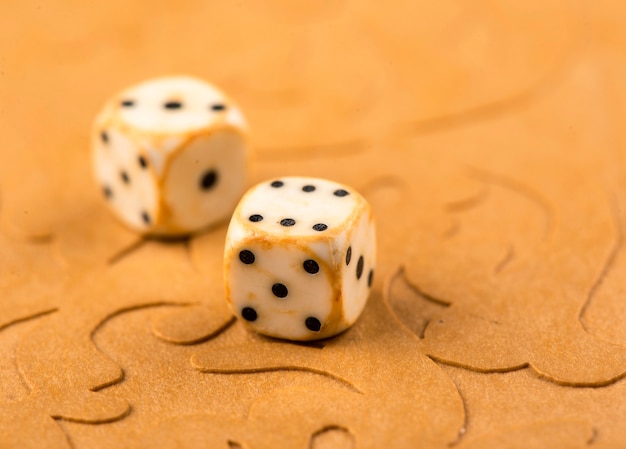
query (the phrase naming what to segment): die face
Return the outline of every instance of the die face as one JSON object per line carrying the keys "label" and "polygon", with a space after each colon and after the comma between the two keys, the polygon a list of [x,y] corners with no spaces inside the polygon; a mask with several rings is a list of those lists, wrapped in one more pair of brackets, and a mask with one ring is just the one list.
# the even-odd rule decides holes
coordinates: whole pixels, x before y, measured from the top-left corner
{"label": "die face", "polygon": [[202,135],[194,139],[173,157],[167,170],[163,184],[163,195],[165,206],[175,220],[171,225],[182,229],[200,229],[230,216],[234,206],[243,193],[245,186],[246,160],[245,141],[235,132],[221,132],[216,134]]}
{"label": "die face", "polygon": [[294,340],[306,340],[322,338],[335,333],[334,317],[340,313],[339,290],[334,270],[313,252],[302,246],[292,245],[281,245],[279,241],[274,242],[250,240],[231,247],[226,256],[229,261],[225,269],[226,276],[227,294],[235,314],[254,330],[265,335]]}
{"label": "die face", "polygon": [[[262,183],[250,190],[241,200],[232,218],[227,235],[225,255],[225,277],[227,296],[234,313],[257,332],[267,335],[294,340],[313,340],[332,336],[344,330],[354,323],[360,314],[369,295],[368,274],[375,264],[375,232],[369,206],[358,193],[349,188],[329,181],[311,178],[283,178]],[[349,247],[363,260],[359,278],[355,275],[356,263],[346,264],[346,253]],[[290,294],[284,299],[277,299],[272,288],[276,283],[284,285]],[[312,224],[325,223],[325,230],[314,230]],[[285,224],[287,218],[295,223]]]}
{"label": "die face", "polygon": [[123,134],[115,130],[101,131],[94,138],[94,156],[93,160],[95,175],[104,196],[118,218],[140,232],[145,232],[158,220],[159,208],[157,191],[158,186],[147,162],[146,158],[135,144]]}
{"label": "die face", "polygon": [[[155,79],[129,88],[108,102],[96,120],[93,135],[93,148],[96,176],[107,196],[114,189],[115,201],[108,201],[116,216],[135,230],[152,235],[182,235],[197,231],[227,218],[243,192],[247,169],[248,153],[245,121],[236,105],[216,88],[198,79],[183,76]],[[151,179],[132,175],[127,167],[131,163],[130,159],[140,160],[140,175],[145,174]],[[114,171],[120,167],[124,167],[123,186],[117,186]],[[103,142],[102,135],[114,136]],[[103,152],[111,146],[109,153]],[[141,209],[137,219],[137,208]],[[129,176],[132,182],[125,182]]]}
{"label": "die face", "polygon": [[351,299],[343,301],[343,315],[346,322],[354,323],[364,308],[372,286],[376,262],[376,234],[374,221],[368,209],[360,218],[348,239],[348,245],[342,261],[342,291],[345,297]]}
{"label": "die face", "polygon": [[351,221],[363,200],[359,195],[351,194],[351,189],[334,182],[316,178],[296,177],[283,177],[259,184],[248,192],[242,201],[237,212],[242,222],[246,223],[258,233],[274,234],[312,238],[329,238],[340,232]]}
{"label": "die face", "polygon": [[140,131],[171,135],[184,134],[209,127],[218,121],[222,120],[236,127],[245,127],[245,122],[237,107],[216,88],[201,80],[186,76],[174,76],[161,78],[145,82],[130,88],[119,95],[117,99],[120,120],[129,127]]}

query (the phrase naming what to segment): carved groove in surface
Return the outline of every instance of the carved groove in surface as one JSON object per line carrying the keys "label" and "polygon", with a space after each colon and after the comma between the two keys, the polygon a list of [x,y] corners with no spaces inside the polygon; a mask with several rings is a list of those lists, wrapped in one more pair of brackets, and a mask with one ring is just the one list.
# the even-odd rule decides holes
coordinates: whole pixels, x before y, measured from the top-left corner
{"label": "carved groove in surface", "polygon": [[612,210],[612,214],[614,225],[616,232],[615,240],[608,256],[604,263],[601,271],[589,291],[585,302],[581,308],[578,318],[585,331],[589,332],[584,322],[584,315],[589,308],[595,295],[602,285],[605,279],[615,264],[618,256],[621,252],[623,245],[623,239],[622,220],[621,211],[617,202],[614,196],[611,197]]}
{"label": "carved groove in surface", "polygon": [[59,310],[57,306],[52,308],[43,310],[27,316],[18,318],[11,321],[7,323],[0,324],[0,332],[3,331],[9,327],[34,319],[42,317],[56,312]]}
{"label": "carved groove in surface", "polygon": [[263,161],[277,161],[296,160],[301,161],[306,160],[317,159],[327,157],[340,157],[353,156],[364,152],[367,147],[366,143],[362,140],[353,140],[331,144],[311,146],[288,147],[282,148],[262,148],[258,149],[259,154],[263,154]]}
{"label": "carved groove in surface", "polygon": [[523,182],[505,175],[500,174],[474,167],[469,167],[472,176],[477,179],[489,184],[495,185],[513,192],[525,198],[534,205],[542,212],[545,221],[544,228],[544,239],[552,232],[554,224],[554,220],[552,207],[547,198],[538,191]]}
{"label": "carved groove in surface", "polygon": [[459,429],[457,439],[449,443],[447,447],[454,447],[461,443],[467,433],[467,431],[469,424],[469,416],[468,411],[467,402],[458,385],[454,380],[450,379],[454,385],[456,389],[462,404],[463,409],[464,419],[462,427]]}
{"label": "carved groove in surface", "polygon": [[216,374],[230,374],[234,375],[239,374],[243,375],[269,372],[296,371],[307,372],[323,376],[338,382],[354,392],[360,394],[364,393],[348,380],[336,375],[323,370],[309,367],[295,366],[286,366],[270,366],[254,368],[241,368],[237,369],[217,368],[197,368],[200,372]]}
{"label": "carved groove in surface", "polygon": [[475,194],[467,197],[456,201],[452,201],[447,203],[445,207],[446,211],[453,213],[456,213],[468,210],[477,207],[482,204],[488,199],[490,192],[489,185],[485,185]]}
{"label": "carved groove in surface", "polygon": [[126,313],[143,309],[164,306],[180,305],[175,303],[161,302],[152,303],[126,307],[115,311],[109,314],[98,323],[89,334],[89,339],[91,343],[103,357],[106,357],[109,361],[117,366],[120,370],[120,376],[98,385],[92,388],[91,391],[96,392],[120,382],[124,379],[124,371],[108,354],[99,347],[95,340],[95,334],[110,320]]}
{"label": "carved groove in surface", "polygon": [[421,340],[424,339],[425,332],[431,322],[431,318],[424,318],[424,324],[418,329],[412,329],[399,315],[395,310],[394,303],[391,299],[393,286],[397,282],[403,281],[404,285],[415,295],[415,301],[418,298],[439,307],[446,308],[450,306],[451,304],[440,299],[427,294],[421,291],[419,287],[408,281],[405,275],[404,267],[400,267],[388,280],[385,289],[385,300],[392,316],[395,318],[406,331],[416,336]]}
{"label": "carved groove in surface", "polygon": [[[309,445],[309,449],[318,449],[317,442],[319,438],[323,438],[323,435],[333,432],[333,433],[337,432],[349,437],[349,443],[350,449],[354,449],[355,445],[354,435],[345,427],[337,425],[330,425],[324,427],[313,434],[310,439]],[[349,449],[342,445],[339,449]]]}
{"label": "carved groove in surface", "polygon": [[118,263],[125,258],[136,251],[148,241],[144,238],[139,238],[138,240],[115,253],[107,260],[107,264],[112,266]]}
{"label": "carved groove in surface", "polygon": [[494,267],[493,272],[494,276],[500,274],[504,269],[508,265],[512,262],[515,257],[515,252],[513,246],[509,246],[507,250],[502,259],[498,261]]}
{"label": "carved groove in surface", "polygon": [[452,128],[458,127],[503,116],[531,106],[550,92],[553,87],[558,86],[559,78],[568,71],[571,62],[566,61],[557,69],[547,74],[525,89],[509,97],[472,107],[462,111],[416,121],[403,123],[396,126],[396,133],[402,136],[407,135],[418,135],[446,131]]}

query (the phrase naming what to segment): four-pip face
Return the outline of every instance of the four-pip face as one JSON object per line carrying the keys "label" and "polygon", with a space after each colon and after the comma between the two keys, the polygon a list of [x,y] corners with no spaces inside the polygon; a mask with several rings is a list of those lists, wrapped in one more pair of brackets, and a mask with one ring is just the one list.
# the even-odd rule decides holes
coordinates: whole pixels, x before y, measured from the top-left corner
{"label": "four-pip face", "polygon": [[245,120],[234,102],[214,87],[201,80],[185,76],[178,76],[151,80],[132,87],[113,97],[105,106],[95,122],[92,135],[94,171],[103,194],[116,216],[130,227],[145,234],[168,235],[187,234],[228,218],[244,190],[248,157]]}
{"label": "four-pip face", "polygon": [[365,305],[373,279],[376,252],[375,229],[369,205],[357,192],[350,188],[327,180],[312,178],[286,177],[261,183],[247,192],[235,210],[227,235],[225,253],[225,277],[227,298],[235,314],[256,331],[266,335],[295,340],[311,340],[329,337],[343,331],[355,322]]}

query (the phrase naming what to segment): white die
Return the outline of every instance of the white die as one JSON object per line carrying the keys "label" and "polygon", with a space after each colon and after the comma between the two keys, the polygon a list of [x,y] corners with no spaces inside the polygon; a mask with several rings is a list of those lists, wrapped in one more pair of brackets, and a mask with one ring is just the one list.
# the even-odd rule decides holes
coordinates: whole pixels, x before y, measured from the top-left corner
{"label": "white die", "polygon": [[297,177],[286,177],[259,184],[248,191],[238,205],[231,220],[226,239],[225,256],[225,273],[226,297],[235,315],[256,331],[265,335],[293,340],[313,340],[333,336],[351,326],[360,315],[368,298],[373,278],[376,255],[375,227],[369,204],[354,189],[323,179]]}
{"label": "white die", "polygon": [[129,88],[112,98],[104,107],[95,122],[92,134],[93,161],[96,178],[115,215],[130,227],[142,233],[160,235],[182,235],[198,230],[228,218],[244,190],[248,159],[246,136],[247,128],[244,118],[233,101],[211,85],[201,80],[185,76],[153,79]]}

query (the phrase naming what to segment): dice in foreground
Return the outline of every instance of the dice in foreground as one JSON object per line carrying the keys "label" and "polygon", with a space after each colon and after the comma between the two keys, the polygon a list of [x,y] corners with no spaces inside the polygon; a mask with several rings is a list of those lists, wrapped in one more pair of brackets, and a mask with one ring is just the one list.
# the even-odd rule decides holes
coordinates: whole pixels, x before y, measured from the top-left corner
{"label": "dice in foreground", "polygon": [[133,86],[113,97],[104,107],[95,122],[92,134],[93,162],[96,177],[103,194],[116,216],[130,227],[144,234],[161,235],[182,235],[199,230],[229,217],[244,191],[248,156],[245,120],[233,101],[208,83],[192,77],[176,76],[155,79]]}
{"label": "dice in foreground", "polygon": [[293,340],[314,340],[336,335],[351,326],[360,315],[368,298],[373,279],[376,254],[375,226],[369,205],[361,195],[351,188],[323,179],[296,177],[284,177],[259,184],[247,192],[238,205],[231,220],[226,240],[225,257],[226,296],[235,314],[254,330],[264,335]]}

